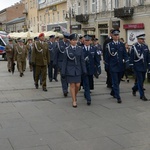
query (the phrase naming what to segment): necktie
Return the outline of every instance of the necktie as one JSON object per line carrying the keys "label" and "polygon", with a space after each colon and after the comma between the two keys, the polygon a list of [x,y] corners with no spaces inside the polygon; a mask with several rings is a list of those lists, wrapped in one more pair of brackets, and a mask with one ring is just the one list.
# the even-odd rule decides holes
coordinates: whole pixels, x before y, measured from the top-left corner
{"label": "necktie", "polygon": [[89,51],[88,46],[87,47],[87,51]]}

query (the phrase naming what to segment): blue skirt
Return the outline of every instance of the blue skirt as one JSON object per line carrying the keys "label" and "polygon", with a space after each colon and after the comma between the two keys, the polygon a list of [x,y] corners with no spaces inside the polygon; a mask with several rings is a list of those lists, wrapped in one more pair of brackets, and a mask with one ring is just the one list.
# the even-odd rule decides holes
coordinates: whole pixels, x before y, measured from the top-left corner
{"label": "blue skirt", "polygon": [[79,76],[67,76],[67,83],[80,83],[81,81],[81,75],[77,75]]}

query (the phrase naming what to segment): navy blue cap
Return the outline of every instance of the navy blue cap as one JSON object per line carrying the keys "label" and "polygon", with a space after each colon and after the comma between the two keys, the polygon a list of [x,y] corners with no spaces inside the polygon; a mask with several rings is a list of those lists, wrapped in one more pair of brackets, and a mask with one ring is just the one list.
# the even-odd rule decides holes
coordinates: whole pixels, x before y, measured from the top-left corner
{"label": "navy blue cap", "polygon": [[69,39],[70,35],[69,33],[65,32],[63,34],[64,38],[65,38]]}
{"label": "navy blue cap", "polygon": [[74,33],[70,35],[69,39],[72,40],[78,40],[78,34]]}
{"label": "navy blue cap", "polygon": [[40,39],[38,37],[34,37],[34,41],[36,41]]}
{"label": "navy blue cap", "polygon": [[98,41],[98,38],[94,38],[94,41]]}
{"label": "navy blue cap", "polygon": [[55,38],[55,35],[51,35],[51,36],[48,37],[50,38]]}
{"label": "navy blue cap", "polygon": [[141,34],[137,36],[136,37],[136,38],[143,39],[145,39],[145,34]]}
{"label": "navy blue cap", "polygon": [[84,39],[87,41],[91,40],[93,38],[89,35],[84,35]]}
{"label": "navy blue cap", "polygon": [[120,31],[121,30],[115,29],[110,32],[114,35],[119,35]]}

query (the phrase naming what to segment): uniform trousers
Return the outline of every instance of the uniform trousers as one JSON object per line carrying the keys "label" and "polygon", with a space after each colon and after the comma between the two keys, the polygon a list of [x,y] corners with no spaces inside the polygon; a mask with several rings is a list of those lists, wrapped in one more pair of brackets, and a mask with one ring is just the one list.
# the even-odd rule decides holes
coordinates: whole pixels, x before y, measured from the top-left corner
{"label": "uniform trousers", "polygon": [[87,101],[91,101],[90,88],[89,78],[93,78],[93,75],[85,75],[87,76],[82,76],[83,85],[84,91],[84,95]]}
{"label": "uniform trousers", "polygon": [[40,66],[36,65],[35,74],[35,84],[38,85],[39,76],[41,73],[42,77],[42,87],[45,88],[46,88],[46,84],[47,70],[47,65],[43,66]]}
{"label": "uniform trousers", "polygon": [[7,57],[7,62],[8,60],[7,64],[7,68],[11,70],[12,70],[13,60],[13,58]]}
{"label": "uniform trousers", "polygon": [[118,99],[120,99],[120,88],[119,87],[123,72],[111,72],[112,84],[112,93],[114,93],[114,97]]}
{"label": "uniform trousers", "polygon": [[132,89],[134,91],[140,90],[139,91],[140,97],[143,97],[144,95],[143,85],[145,78],[146,72],[135,71],[135,73],[137,81]]}
{"label": "uniform trousers", "polygon": [[26,61],[17,61],[18,69],[20,73],[23,73],[24,71],[24,67],[26,63]]}
{"label": "uniform trousers", "polygon": [[48,68],[48,72],[49,80],[56,79],[57,79],[58,69],[56,65],[54,67],[53,65],[53,61],[50,61],[49,67]]}
{"label": "uniform trousers", "polygon": [[60,72],[60,76],[61,80],[62,88],[63,93],[67,93],[68,91],[68,87],[67,78],[65,77],[66,78],[63,77],[62,79],[61,73],[62,65],[62,61],[59,61],[58,64],[58,68]]}

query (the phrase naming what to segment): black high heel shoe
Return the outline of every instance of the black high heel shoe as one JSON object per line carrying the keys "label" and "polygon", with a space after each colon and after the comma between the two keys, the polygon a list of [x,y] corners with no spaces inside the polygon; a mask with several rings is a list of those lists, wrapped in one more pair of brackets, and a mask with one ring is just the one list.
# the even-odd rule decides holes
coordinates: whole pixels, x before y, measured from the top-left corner
{"label": "black high heel shoe", "polygon": [[77,108],[77,104],[75,102],[75,105],[73,101],[72,106],[73,108]]}

